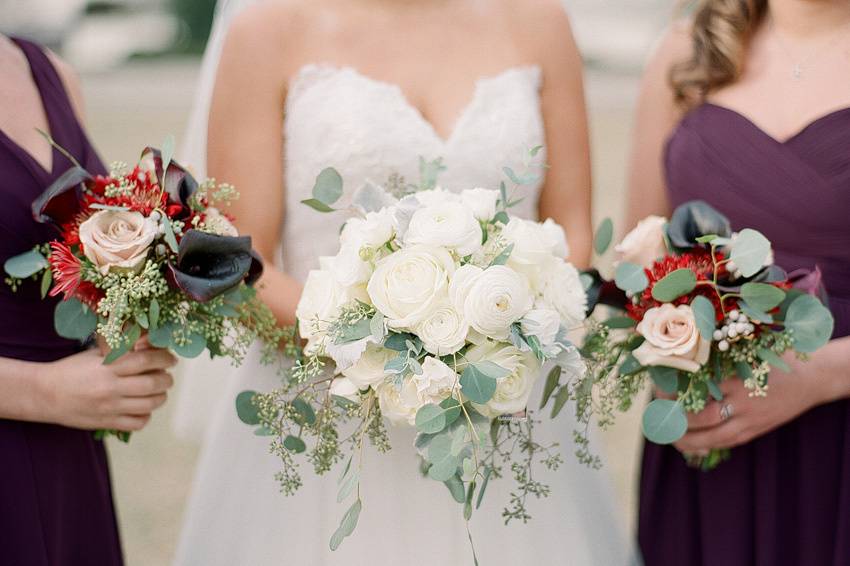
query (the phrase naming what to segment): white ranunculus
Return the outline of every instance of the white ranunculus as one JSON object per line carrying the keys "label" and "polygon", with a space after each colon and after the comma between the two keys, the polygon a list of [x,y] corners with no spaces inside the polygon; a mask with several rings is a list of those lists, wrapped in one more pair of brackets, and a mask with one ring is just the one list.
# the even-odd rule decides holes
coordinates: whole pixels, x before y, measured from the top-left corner
{"label": "white ranunculus", "polygon": [[496,204],[499,197],[499,192],[482,188],[474,188],[465,190],[460,193],[461,201],[465,206],[471,210],[476,219],[483,221],[490,221],[496,215]]}
{"label": "white ranunculus", "polygon": [[645,342],[632,353],[643,366],[665,366],[689,372],[697,372],[708,360],[710,352],[711,342],[701,337],[697,326],[692,308],[687,305],[674,306],[668,302],[658,307],[648,309],[637,328],[637,332],[646,338]]}
{"label": "white ranunculus", "polygon": [[158,223],[136,211],[116,210],[102,210],[95,213],[79,226],[79,238],[85,255],[105,276],[110,270],[137,271],[143,267],[152,243],[158,233]]}
{"label": "white ranunculus", "polygon": [[394,329],[411,329],[433,311],[435,307],[447,298],[449,279],[455,271],[455,263],[449,252],[436,246],[416,245],[398,251],[379,261],[367,285],[367,290],[372,303],[386,318],[388,326]]}
{"label": "white ranunculus", "polygon": [[417,209],[411,219],[405,237],[405,244],[409,245],[424,244],[444,247],[456,251],[461,257],[470,255],[481,247],[483,237],[481,227],[469,208],[455,202],[442,202]]}
{"label": "white ranunculus", "polygon": [[452,202],[456,203],[461,201],[459,194],[445,190],[439,187],[438,188],[422,191],[418,191],[412,195],[418,201],[421,206],[425,207],[448,202]]}
{"label": "white ranunculus", "polygon": [[506,339],[509,335],[509,329],[512,324],[520,319],[532,308],[533,298],[525,277],[507,266],[492,266],[478,274],[471,284],[464,306],[464,316],[472,328],[489,337],[499,340]]}
{"label": "white ranunculus", "polygon": [[664,229],[668,219],[658,216],[649,216],[639,222],[635,228],[625,236],[621,242],[615,246],[615,251],[620,262],[629,262],[648,269],[652,267],[653,263],[667,254],[667,248]]}
{"label": "white ranunculus", "polygon": [[466,301],[469,291],[477,276],[483,272],[482,268],[468,264],[457,269],[451,279],[449,287],[449,298],[452,304],[458,312],[463,313]]}
{"label": "white ranunculus", "polygon": [[233,237],[238,236],[238,231],[231,221],[215,207],[208,207],[204,214],[204,225],[206,230],[214,234]]}
{"label": "white ranunculus", "polygon": [[533,387],[540,374],[541,364],[531,352],[522,352],[513,346],[489,341],[481,345],[472,347],[466,354],[467,359],[473,362],[485,360],[495,363],[510,373],[505,377],[498,379],[496,390],[492,399],[484,405],[475,405],[476,410],[491,418],[518,413],[526,409]]}
{"label": "white ranunculus", "polygon": [[331,394],[357,402],[358,400],[358,387],[349,379],[345,377],[337,377],[331,382],[330,389]]}
{"label": "white ranunculus", "polygon": [[346,377],[361,389],[365,389],[369,387],[376,387],[385,381],[385,372],[384,367],[389,360],[397,356],[398,352],[393,351],[374,344],[369,344],[365,351],[356,363],[352,366],[342,371],[342,375]]}
{"label": "white ranunculus", "polygon": [[458,351],[464,346],[469,329],[469,325],[462,315],[447,299],[444,303],[435,306],[414,328],[414,333],[422,340],[424,348],[430,353],[440,356],[450,355]]}
{"label": "white ranunculus", "polygon": [[546,232],[554,243],[553,252],[554,255],[560,258],[567,258],[569,255],[569,248],[563,227],[549,217],[542,225],[543,230]]}
{"label": "white ranunculus", "polygon": [[458,375],[451,367],[436,358],[427,356],[422,364],[422,374],[414,374],[411,380],[415,384],[419,402],[418,408],[430,403],[437,404],[452,396],[453,391],[458,385]]}
{"label": "white ranunculus", "polygon": [[347,221],[340,236],[340,241],[343,247],[349,245],[358,249],[365,246],[374,249],[381,247],[394,238],[394,221],[392,209],[387,208],[374,212],[368,212],[364,218],[352,218]]}
{"label": "white ranunculus", "polygon": [[541,287],[541,294],[538,302],[539,306],[556,310],[562,318],[562,322],[567,329],[573,329],[586,319],[587,301],[587,296],[578,271],[572,264],[557,258],[542,275]]}
{"label": "white ranunculus", "polygon": [[[336,316],[340,308],[347,300],[346,290],[335,279],[329,270],[325,269],[311,270],[307,276],[297,308],[295,313],[299,323],[299,332],[302,338],[308,341],[307,350],[311,351],[322,343],[322,330],[316,328]],[[329,258],[321,258],[319,262],[327,266]]]}
{"label": "white ranunculus", "polygon": [[364,283],[368,281],[372,273],[372,267],[370,263],[365,261],[361,258],[359,245],[351,243],[345,243],[332,261],[330,270],[333,275],[340,284],[346,287],[352,286]]}
{"label": "white ranunculus", "polygon": [[525,266],[537,266],[554,256],[561,256],[560,252],[566,245],[562,229],[559,234],[557,223],[550,222],[548,226],[538,222],[512,217],[504,227],[501,233],[501,238],[514,246],[509,259],[509,263]]}
{"label": "white ranunculus", "polygon": [[545,349],[554,344],[559,332],[561,325],[561,318],[559,313],[552,309],[533,309],[526,314],[520,321],[522,331],[525,336],[535,336],[539,342],[541,346]]}
{"label": "white ranunculus", "polygon": [[376,391],[382,415],[395,425],[403,424],[415,427],[415,417],[420,404],[418,393],[414,382],[408,378],[400,388],[392,382],[387,382],[379,386]]}

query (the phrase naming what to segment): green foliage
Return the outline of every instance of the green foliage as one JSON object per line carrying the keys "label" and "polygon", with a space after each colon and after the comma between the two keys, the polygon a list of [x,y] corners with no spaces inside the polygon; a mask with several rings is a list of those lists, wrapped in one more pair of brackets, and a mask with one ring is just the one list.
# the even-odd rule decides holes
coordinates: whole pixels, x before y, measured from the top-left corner
{"label": "green foliage", "polygon": [[784,321],[785,327],[792,332],[794,346],[797,351],[805,353],[811,353],[823,347],[831,338],[834,328],[834,320],[832,314],[817,298],[810,295],[802,295],[795,299],[788,308]]}
{"label": "green foliage", "polygon": [[709,299],[702,295],[697,295],[693,300],[690,305],[694,313],[696,324],[703,339],[708,340],[712,340],[712,336],[716,328],[716,312],[713,304]]}
{"label": "green foliage", "polygon": [[552,394],[559,383],[562,371],[561,366],[554,366],[549,372],[546,379],[542,398],[540,406],[541,410],[547,405]]}
{"label": "green foliage", "polygon": [[4,271],[11,277],[19,279],[25,279],[43,270],[49,269],[49,263],[43,254],[36,249],[7,259],[4,264]]}
{"label": "green foliage", "polygon": [[655,399],[649,403],[644,412],[642,422],[643,430],[647,439],[658,444],[669,444],[675,442],[684,435],[687,430],[688,424],[687,419],[680,403],[666,399]]}
{"label": "green foliage", "polygon": [[344,539],[352,534],[357,525],[360,513],[362,510],[362,501],[358,498],[346,512],[343,517],[338,528],[332,536],[329,545],[331,550],[334,551],[338,549]]}
{"label": "green foliage", "polygon": [[86,340],[95,332],[97,325],[97,316],[86,306],[78,300],[73,297],[59,303],[56,307],[54,314],[54,326],[57,334],[65,338],[82,341]]}
{"label": "green foliage", "polygon": [[252,426],[259,425],[261,421],[258,407],[253,403],[257,393],[249,390],[240,392],[237,396],[235,403],[238,418],[244,423]]}
{"label": "green foliage", "polygon": [[629,262],[622,262],[616,267],[615,278],[615,284],[621,290],[635,294],[642,292],[649,285],[649,280],[643,267]]}
{"label": "green foliage", "polygon": [[687,294],[694,290],[697,282],[696,276],[692,270],[685,268],[681,268],[670,273],[660,280],[656,282],[652,289],[652,295],[654,299],[662,303],[671,302],[682,296]]}
{"label": "green foliage", "polygon": [[736,267],[744,277],[750,277],[754,275],[764,267],[770,253],[771,245],[769,241],[758,231],[751,229],[743,229],[732,242],[730,257]]}
{"label": "green foliage", "polygon": [[496,390],[497,384],[496,378],[488,375],[474,364],[469,364],[464,370],[461,376],[460,381],[463,394],[471,401],[478,404],[484,404],[491,399]]}
{"label": "green foliage", "polygon": [[446,425],[446,417],[445,410],[434,404],[426,404],[418,410],[415,419],[415,425],[418,431],[425,433],[437,433],[443,430]]}
{"label": "green foliage", "polygon": [[748,282],[743,285],[741,291],[742,298],[746,301],[749,306],[759,311],[765,312],[769,311],[778,306],[782,303],[785,297],[785,292],[776,286],[762,283]]}
{"label": "green foliage", "polygon": [[649,374],[654,383],[659,389],[668,394],[674,394],[677,390],[679,376],[679,372],[677,369],[663,366],[651,366],[647,368]]}
{"label": "green foliage", "polygon": [[614,230],[613,221],[609,218],[605,218],[598,227],[594,236],[594,251],[600,256],[606,253],[612,243]]}

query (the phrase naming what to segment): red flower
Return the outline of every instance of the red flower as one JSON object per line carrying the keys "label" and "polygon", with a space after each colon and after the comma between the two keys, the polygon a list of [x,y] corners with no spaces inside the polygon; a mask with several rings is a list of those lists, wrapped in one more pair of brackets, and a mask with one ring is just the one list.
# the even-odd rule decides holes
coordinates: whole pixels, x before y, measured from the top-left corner
{"label": "red flower", "polygon": [[64,293],[64,300],[75,297],[94,310],[103,296],[103,292],[90,282],[81,280],[81,263],[67,244],[54,240],[50,244],[51,250],[49,260],[53,274],[54,284],[49,294],[52,297]]}
{"label": "red flower", "polygon": [[[663,304],[653,298],[652,291],[655,284],[669,274],[679,269],[690,269],[696,276],[697,281],[713,281],[714,267],[710,251],[700,249],[696,249],[677,256],[668,256],[654,263],[651,269],[645,271],[650,283],[639,297],[636,304],[632,302],[627,305],[628,315],[637,321],[642,320],[646,311]],[[719,322],[723,317],[723,310],[720,306],[720,299],[714,289],[709,286],[700,285],[692,292],[673,301],[673,305],[689,304],[696,295],[703,295],[713,302]],[[722,264],[718,269],[718,277],[722,277],[726,273],[725,268]],[[725,257],[719,252],[714,255],[717,262],[721,262]]]}

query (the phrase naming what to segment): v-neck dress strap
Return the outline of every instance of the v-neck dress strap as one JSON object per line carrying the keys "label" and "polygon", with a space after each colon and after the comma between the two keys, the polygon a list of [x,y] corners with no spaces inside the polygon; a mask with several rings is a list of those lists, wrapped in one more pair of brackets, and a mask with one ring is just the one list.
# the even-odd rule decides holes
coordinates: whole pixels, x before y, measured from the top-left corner
{"label": "v-neck dress strap", "polygon": [[[94,439],[92,432],[48,424],[0,419],[0,563],[33,566],[121,566],[122,556],[112,499],[107,458],[102,442]],[[31,202],[72,164],[55,150],[53,171],[47,171],[21,147],[0,134],[0,184],[0,263],[58,236],[52,227],[33,221]],[[59,298],[41,299],[38,281],[27,279],[13,292],[9,285],[0,284],[0,357],[43,363],[52,362],[79,352],[79,343],[59,337],[54,330],[53,313]],[[41,47],[23,40],[14,40],[29,60],[33,78],[40,93],[53,137],[82,164],[94,172],[101,172],[103,168],[76,118],[60,77]]]}

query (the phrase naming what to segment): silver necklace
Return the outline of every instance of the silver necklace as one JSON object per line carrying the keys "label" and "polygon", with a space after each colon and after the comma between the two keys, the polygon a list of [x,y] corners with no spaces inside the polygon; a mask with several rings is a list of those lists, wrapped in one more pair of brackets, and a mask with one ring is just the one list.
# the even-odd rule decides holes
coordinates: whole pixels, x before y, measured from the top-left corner
{"label": "silver necklace", "polygon": [[774,37],[777,43],[785,53],[792,64],[790,75],[793,80],[800,81],[804,79],[806,71],[810,68],[809,63],[817,56],[834,46],[841,38],[845,37],[844,32],[844,28],[841,28],[838,33],[825,44],[811,52],[807,56],[802,59],[797,59],[782,38],[776,27],[773,19],[771,18],[770,23]]}

